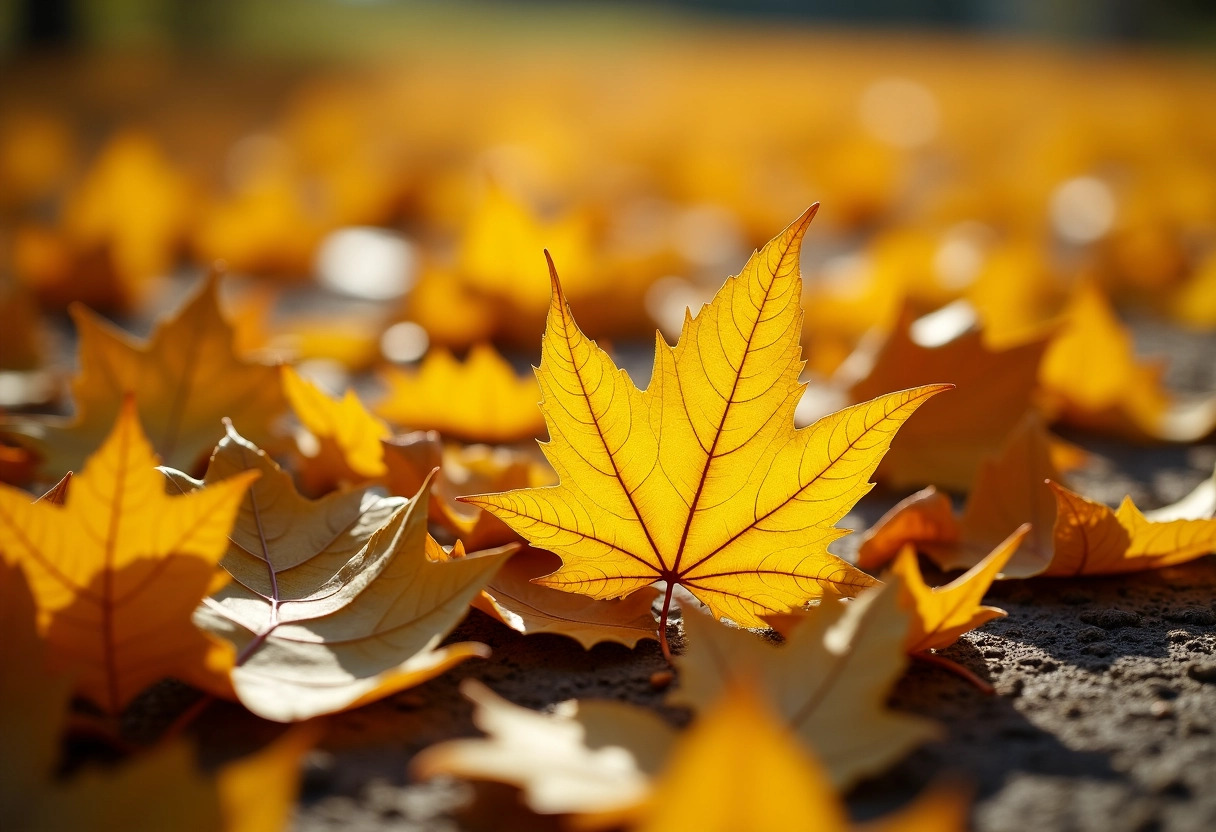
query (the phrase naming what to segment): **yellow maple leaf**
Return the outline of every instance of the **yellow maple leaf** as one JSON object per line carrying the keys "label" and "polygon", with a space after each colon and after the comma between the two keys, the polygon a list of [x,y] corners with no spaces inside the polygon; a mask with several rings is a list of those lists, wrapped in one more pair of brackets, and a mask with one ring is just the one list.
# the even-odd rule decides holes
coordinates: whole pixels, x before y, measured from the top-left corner
{"label": "yellow maple leaf", "polygon": [[322,493],[340,485],[356,484],[381,477],[387,472],[381,442],[392,435],[388,426],[369,412],[350,388],[340,400],[333,399],[299,374],[294,368],[284,365],[281,369],[283,390],[294,413],[316,444],[315,453],[305,453],[299,476],[306,492]]}
{"label": "yellow maple leaf", "polygon": [[979,627],[988,621],[1006,615],[1003,610],[982,605],[983,596],[1029,532],[1029,524],[1024,524],[982,560],[965,573],[944,586],[932,588],[926,584],[918,566],[914,547],[906,545],[897,557],[891,571],[898,583],[900,603],[911,612],[909,631],[905,639],[905,649],[911,654],[947,648],[963,634]]}
{"label": "yellow maple leaf", "polygon": [[374,409],[380,417],[396,425],[422,430],[438,430],[445,438],[479,442],[509,443],[536,437],[544,431],[544,420],[536,404],[539,394],[535,379],[518,377],[509,363],[489,344],[477,344],[472,347],[465,362],[459,362],[445,349],[429,351],[415,371],[389,367],[381,376],[388,389],[386,396]]}
{"label": "yellow maple leaf", "polygon": [[39,609],[39,624],[53,661],[74,671],[78,692],[112,715],[117,713],[149,684],[170,675],[194,680],[230,657],[190,622],[191,611],[214,585],[216,566],[228,546],[228,535],[241,500],[257,473],[238,474],[205,494],[174,498],[164,495],[164,479],[155,469],[157,461],[139,423],[133,401],[128,397],[110,436],[74,479],[62,507],[51,500],[31,503],[25,493],[0,485],[0,558],[24,568]]}
{"label": "yellow maple leaf", "polygon": [[801,241],[815,212],[814,207],[751,258],[739,276],[728,279],[711,304],[687,319],[675,350],[658,337],[651,385],[642,393],[576,325],[550,260],[553,292],[538,374],[550,439],[543,450],[560,477],[559,485],[462,499],[494,513],[533,544],[562,556],[563,566],[537,583],[602,599],[622,597],[661,579],[668,583],[659,638],[666,652],[665,616],[675,584],[684,585],[718,617],[728,617],[745,626],[761,626],[762,614],[783,611],[823,596],[854,595],[875,581],[827,551],[828,543],[848,533],[833,526],[872,486],[868,480],[898,427],[924,402],[950,385],[929,386],[891,394],[828,416],[804,430],[793,428],[793,412],[801,394],[800,373],[801,280],[798,267]]}
{"label": "yellow maple leaf", "polygon": [[235,353],[233,331],[220,310],[217,294],[218,277],[212,274],[179,312],[160,324],[147,342],[139,342],[82,306],[71,309],[80,337],[80,371],[73,384],[76,413],[71,419],[10,419],[5,427],[33,442],[42,459],[42,471],[55,477],[76,468],[108,430],[118,412],[124,392],[133,392],[141,420],[154,449],[166,465],[188,472],[203,460],[223,434],[222,417],[238,418],[255,426],[254,436],[270,443],[274,421],[286,408],[277,368],[242,361]]}
{"label": "yellow maple leaf", "polygon": [[954,394],[926,403],[922,416],[903,429],[878,468],[877,476],[894,487],[932,483],[953,489],[966,489],[984,456],[997,448],[1031,406],[1039,365],[1047,345],[1046,337],[1004,349],[992,349],[985,344],[982,332],[973,328],[931,348],[924,346],[912,337],[913,317],[906,311],[878,353],[870,373],[849,390],[853,401],[866,400],[893,388],[944,381],[958,385]]}
{"label": "yellow maple leaf", "polygon": [[934,789],[906,809],[864,827],[854,826],[825,769],[792,739],[785,725],[751,686],[741,681],[728,687],[722,698],[677,741],[666,767],[657,780],[635,828],[642,832],[769,832],[780,830],[815,830],[819,832],[843,832],[863,828],[873,832],[963,832],[967,808],[957,795]]}

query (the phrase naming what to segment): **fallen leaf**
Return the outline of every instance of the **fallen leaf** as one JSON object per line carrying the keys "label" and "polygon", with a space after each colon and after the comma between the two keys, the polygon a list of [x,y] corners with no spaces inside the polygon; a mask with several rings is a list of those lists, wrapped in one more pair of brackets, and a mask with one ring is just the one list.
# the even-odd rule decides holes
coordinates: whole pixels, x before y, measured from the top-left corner
{"label": "fallen leaf", "polygon": [[299,474],[305,492],[317,494],[383,477],[387,472],[381,443],[392,435],[388,426],[369,412],[350,388],[340,400],[335,400],[305,379],[294,368],[285,365],[281,369],[283,389],[292,410],[313,441],[315,453],[304,455]]}
{"label": "fallen leaf", "polygon": [[178,313],[160,324],[147,342],[141,343],[81,306],[72,307],[72,315],[79,332],[80,372],[72,384],[77,414],[71,419],[9,419],[1,426],[13,435],[28,438],[42,459],[41,472],[54,477],[78,468],[88,452],[100,442],[119,411],[123,392],[132,392],[153,447],[167,466],[189,471],[202,461],[222,435],[221,418],[230,417],[256,426],[255,438],[271,441],[275,421],[286,409],[277,368],[243,362],[233,348],[233,331],[220,312],[217,296],[218,277],[212,274]]}
{"label": "fallen leaf", "polygon": [[906,546],[897,557],[891,571],[897,585],[901,605],[910,612],[910,624],[904,644],[909,654],[942,649],[950,646],[962,635],[981,626],[992,619],[1005,616],[1005,610],[982,605],[983,596],[1029,532],[1029,524],[1024,524],[981,561],[965,573],[944,586],[933,588],[927,586],[920,571],[914,546]]}
{"label": "fallen leaf", "polygon": [[714,625],[707,617],[690,611],[683,617],[689,649],[675,660],[681,683],[667,698],[669,704],[687,706],[704,713],[734,682],[756,683],[788,727],[819,757],[833,782],[841,788],[880,771],[937,733],[932,725],[921,718],[888,710],[885,702],[907,663],[904,647],[910,615],[901,608],[895,588],[884,587],[871,590],[849,603],[826,601],[802,615],[783,646],[772,645],[749,631]]}
{"label": "fallen leaf", "polygon": [[1065,326],[1053,340],[1045,356],[1040,373],[1040,383],[1048,395],[1050,410],[1061,420],[1074,426],[1140,441],[1152,439],[1192,443],[1210,434],[1216,425],[1216,400],[1209,396],[1191,403],[1175,400],[1163,387],[1164,364],[1160,361],[1144,361],[1137,357],[1131,334],[1120,321],[1107,298],[1092,280],[1080,284],[1065,313]]}
{"label": "fallen leaf", "polygon": [[1042,576],[1067,576],[1124,573],[1176,565],[1216,551],[1216,519],[1182,519],[1159,522],[1149,521],[1127,496],[1115,511],[1102,504],[1087,499],[1053,482],[1048,482],[1057,502],[1057,518],[1053,533],[1054,555]]}
{"label": "fallen leaf", "polygon": [[132,761],[107,771],[87,770],[64,783],[56,780],[60,739],[65,724],[73,684],[70,674],[52,675],[46,670],[46,644],[38,636],[36,603],[21,569],[0,561],[0,663],[11,671],[0,674],[0,753],[0,828],[7,830],[104,830],[212,832],[220,828],[220,812],[214,789],[195,768],[190,750],[182,742],[163,745]]}
{"label": "fallen leaf", "polygon": [[382,441],[383,453],[387,471],[385,481],[390,493],[402,496],[414,495],[435,469],[440,471],[431,481],[430,519],[464,544],[466,551],[477,551],[515,542],[521,539],[506,524],[480,508],[458,502],[459,496],[545,485],[552,481],[553,471],[533,454],[508,447],[444,445],[435,431],[410,433]]}
{"label": "fallen leaf", "polygon": [[459,362],[445,349],[432,350],[423,359],[417,371],[388,367],[381,376],[388,389],[385,397],[375,408],[377,414],[392,424],[420,430],[437,430],[446,438],[477,442],[508,443],[533,438],[543,433],[545,424],[537,404],[539,393],[535,379],[518,377],[509,363],[488,344],[475,344],[464,363]]}
{"label": "fallen leaf", "polygon": [[315,721],[293,726],[265,748],[226,764],[217,772],[215,782],[223,818],[223,832],[275,832],[286,829],[296,806],[300,788],[300,769],[305,754],[312,749],[322,732],[321,726]]}
{"label": "fallen leaf", "polygon": [[975,565],[1024,522],[1032,524],[1028,536],[1003,570],[1003,577],[1022,578],[1041,573],[1052,558],[1052,531],[1056,518],[1056,504],[1045,484],[1047,479],[1058,480],[1062,477],[1054,461],[1053,440],[1037,414],[1027,414],[1006,440],[999,454],[982,462],[961,518],[955,518],[950,499],[931,486],[901,501],[862,535],[857,562],[860,567],[872,571],[882,568],[908,543],[914,544],[944,569],[967,569]]}
{"label": "fallen leaf", "polygon": [[637,706],[608,701],[585,701],[562,703],[555,714],[545,715],[507,702],[479,682],[467,678],[461,685],[461,693],[474,704],[474,724],[489,736],[484,738],[451,740],[425,749],[412,760],[411,773],[420,780],[445,775],[507,783],[521,788],[528,807],[540,814],[592,814],[624,812],[642,803],[649,791],[651,777],[659,771],[677,732],[655,714]]}
{"label": "fallen leaf", "polygon": [[954,518],[949,499],[929,487],[903,500],[863,535],[857,562],[866,569],[879,569],[907,544],[912,544],[944,569],[971,568],[1017,524],[1031,522],[1031,529],[1022,545],[1001,570],[1001,578],[1117,573],[1159,568],[1191,560],[1216,549],[1216,520],[1210,519],[1216,506],[1215,487],[1207,481],[1176,506],[1168,506],[1147,517],[1126,497],[1117,512],[1089,500],[1057,483],[1058,474],[1052,462],[1049,436],[1038,419],[1030,417],[1009,438],[1001,455],[984,463],[961,519]]}
{"label": "fallen leaf", "polygon": [[602,600],[557,590],[535,583],[535,579],[552,572],[561,564],[557,556],[536,549],[526,549],[513,555],[486,587],[473,605],[510,628],[525,635],[545,632],[563,635],[576,640],[586,649],[606,641],[619,643],[633,649],[641,639],[656,639],[655,618],[651,608],[660,593],[651,586],[620,599]]}
{"label": "fallen leaf", "polygon": [[[773,712],[762,696],[743,680],[736,680],[713,707],[706,711],[672,749],[669,762],[656,783],[637,825],[629,827],[644,832],[774,832],[778,830],[811,830],[831,832],[866,829],[872,832],[961,832],[966,826],[966,807],[958,795],[935,789],[902,811],[862,827],[853,825],[828,771],[791,738],[783,716]],[[836,730],[847,730],[852,725],[837,725]]]}
{"label": "fallen leaf", "polygon": [[868,400],[888,390],[929,383],[948,382],[958,385],[954,393],[927,403],[921,417],[904,426],[880,465],[875,476],[895,488],[932,483],[952,489],[966,489],[983,458],[1000,447],[1005,438],[1032,405],[1040,363],[1049,341],[1044,337],[1006,349],[991,349],[985,343],[983,333],[977,327],[949,333],[947,340],[931,339],[932,346],[922,345],[914,335],[915,328],[931,318],[915,321],[907,310],[878,352],[868,375],[850,388],[852,401]]}
{"label": "fallen leaf", "polygon": [[166,472],[179,489],[208,491],[242,471],[259,470],[262,477],[245,498],[222,563],[234,580],[199,606],[194,617],[200,627],[232,643],[239,653],[231,677],[235,694],[254,714],[277,721],[297,721],[362,704],[425,681],[467,658],[489,654],[484,645],[469,642],[437,647],[464,615],[469,603],[506,558],[501,552],[437,565],[426,557],[426,491],[413,501],[361,491],[336,492],[314,502],[301,497],[289,478],[264,452],[238,434],[229,422],[226,436],[217,446],[202,483],[172,471]]}
{"label": "fallen leaf", "polygon": [[622,597],[661,579],[668,584],[659,636],[666,654],[666,610],[675,586],[681,584],[709,606],[715,618],[728,617],[745,626],[762,626],[761,615],[791,609],[815,598],[855,594],[875,581],[827,551],[828,543],[848,533],[833,526],[871,486],[867,481],[900,424],[946,384],[903,391],[830,415],[808,428],[795,430],[792,415],[801,393],[799,245],[816,208],[810,210],[749,260],[740,276],[728,280],[712,303],[687,320],[675,350],[658,338],[651,386],[642,393],[576,325],[550,260],[553,294],[538,373],[550,437],[543,450],[560,477],[559,485],[462,499],[490,511],[533,544],[562,556],[562,568],[536,582],[603,600]]}
{"label": "fallen leaf", "polygon": [[190,622],[190,612],[213,586],[216,570],[241,500],[256,474],[244,473],[216,485],[206,493],[182,497],[166,497],[154,453],[141,427],[133,400],[128,396],[110,435],[75,478],[62,507],[50,500],[31,503],[26,493],[0,485],[0,557],[25,569],[38,606],[40,630],[45,634],[53,663],[73,669],[77,692],[109,714],[117,714],[149,684],[172,675],[194,682],[231,658]]}

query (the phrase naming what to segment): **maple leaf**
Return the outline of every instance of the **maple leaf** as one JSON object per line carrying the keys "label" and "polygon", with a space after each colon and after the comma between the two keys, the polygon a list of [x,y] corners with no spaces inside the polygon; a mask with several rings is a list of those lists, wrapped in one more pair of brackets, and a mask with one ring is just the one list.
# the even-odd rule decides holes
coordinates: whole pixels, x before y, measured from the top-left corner
{"label": "maple leaf", "polygon": [[519,541],[518,535],[490,513],[457,501],[460,496],[548,484],[553,478],[552,470],[532,454],[508,447],[451,445],[446,448],[435,431],[413,433],[382,441],[386,471],[385,483],[390,493],[402,496],[415,495],[436,468],[440,470],[431,482],[430,519],[464,544],[466,550],[477,551]]}
{"label": "maple leaf", "polygon": [[828,772],[791,738],[784,722],[750,686],[740,680],[729,686],[720,700],[702,715],[674,747],[635,828],[639,832],[719,832],[769,832],[773,830],[815,830],[819,832],[843,832],[863,828],[872,832],[961,832],[966,826],[966,805],[955,793],[934,789],[903,810],[864,827],[854,826]]}
{"label": "maple leaf", "polygon": [[540,814],[604,815],[625,812],[641,804],[649,791],[651,777],[659,771],[676,736],[675,730],[651,711],[627,703],[608,701],[584,701],[560,703],[555,714],[543,714],[509,703],[478,682],[469,678],[461,683],[461,693],[474,704],[474,724],[488,735],[484,738],[451,740],[425,749],[411,761],[411,773],[420,780],[445,775],[507,783],[521,788],[528,807]]}
{"label": "maple leaf", "polygon": [[859,564],[875,569],[910,542],[945,569],[973,567],[982,556],[992,537],[1023,521],[1033,523],[1026,542],[1003,568],[1001,578],[1119,573],[1159,568],[1188,561],[1216,550],[1216,519],[1210,519],[1213,513],[1212,484],[1206,483],[1177,505],[1144,515],[1128,497],[1115,512],[1056,483],[1058,475],[1052,462],[1048,436],[1039,421],[1030,418],[1009,439],[1003,452],[983,466],[961,520],[954,518],[948,499],[930,487],[902,501],[867,532],[859,550]]}
{"label": "maple leaf", "polygon": [[229,423],[201,483],[175,471],[165,471],[177,488],[207,492],[243,471],[257,470],[262,477],[245,497],[222,564],[234,580],[199,606],[194,619],[202,628],[234,644],[239,653],[231,675],[235,696],[256,715],[278,721],[295,721],[359,705],[421,682],[470,657],[488,655],[485,646],[469,642],[437,647],[445,635],[464,615],[469,603],[507,556],[499,552],[439,565],[426,558],[426,489],[413,502],[363,491],[336,492],[314,502],[301,497],[290,479],[264,452],[238,434]]}
{"label": "maple leaf", "polygon": [[675,350],[658,337],[651,385],[642,393],[575,324],[551,260],[552,298],[538,373],[550,438],[543,451],[561,478],[558,485],[461,499],[494,513],[531,543],[562,556],[563,566],[537,583],[602,599],[619,598],[661,579],[668,584],[659,636],[666,654],[666,611],[675,585],[685,586],[719,617],[728,617],[745,626],[762,626],[761,614],[783,611],[823,596],[854,595],[875,581],[827,551],[828,543],[848,533],[833,526],[871,487],[868,480],[898,427],[924,402],[950,385],[929,386],[890,394],[826,417],[808,428],[794,430],[793,412],[801,393],[799,248],[815,207],[750,258],[741,275],[728,279],[712,303],[687,319]]}
{"label": "maple leaf", "polygon": [[733,682],[746,681],[757,684],[788,726],[822,761],[832,780],[841,787],[878,772],[936,733],[931,723],[886,709],[886,699],[907,663],[904,647],[910,614],[901,608],[898,594],[892,586],[872,589],[848,604],[827,601],[805,613],[783,646],[771,645],[749,631],[713,625],[706,616],[690,612],[683,618],[690,648],[675,660],[681,683],[668,697],[668,704],[689,706],[700,713],[712,705]]}
{"label": "maple leaf", "polygon": [[0,675],[0,762],[0,828],[11,830],[116,829],[153,832],[176,828],[190,832],[212,832],[220,827],[220,810],[214,790],[196,770],[189,749],[180,743],[166,744],[110,772],[87,771],[66,782],[55,782],[60,735],[64,726],[73,685],[69,674],[53,675],[46,670],[46,645],[37,634],[35,600],[21,570],[5,562],[0,564],[0,663],[11,670]]}
{"label": "maple leaf", "polygon": [[367,411],[352,389],[348,389],[342,399],[335,400],[305,379],[292,367],[284,365],[281,369],[284,393],[294,413],[316,444],[315,453],[304,454],[299,476],[305,491],[315,494],[327,492],[338,486],[357,484],[382,477],[387,471],[381,442],[392,435],[387,425]]}
{"label": "maple leaf", "polygon": [[978,329],[968,329],[934,346],[924,346],[913,337],[914,326],[932,318],[923,318],[915,324],[908,309],[879,351],[869,374],[850,388],[852,401],[867,400],[889,389],[942,381],[958,385],[954,394],[926,403],[921,417],[904,427],[879,466],[876,476],[896,488],[932,482],[951,489],[966,489],[984,456],[996,449],[1031,406],[1039,366],[1049,341],[1044,337],[1007,349],[989,349]]}
{"label": "maple leaf", "polygon": [[536,404],[539,394],[535,379],[518,377],[509,363],[487,343],[472,346],[465,362],[458,362],[447,349],[429,351],[416,371],[388,367],[381,376],[388,389],[385,397],[375,408],[377,415],[393,424],[419,430],[437,430],[446,438],[477,442],[509,443],[536,437],[543,432],[545,422]]}
{"label": "maple leaf", "polygon": [[[650,586],[621,599],[601,600],[549,588],[535,583],[535,579],[553,571],[559,560],[549,552],[527,548],[511,556],[507,563],[490,581],[472,605],[501,623],[524,635],[546,632],[558,634],[574,639],[587,649],[607,640],[633,648],[640,640],[656,638],[652,605],[660,593]],[[459,540],[451,553],[440,550],[432,555],[432,559],[443,560],[465,556]]]}
{"label": "maple leaf", "polygon": [[1029,532],[1029,524],[1024,524],[988,555],[968,571],[944,586],[932,588],[926,585],[917,563],[915,549],[907,545],[896,559],[891,571],[898,583],[901,604],[910,611],[910,624],[904,647],[911,654],[948,648],[963,634],[979,627],[990,620],[1007,615],[1003,610],[982,605],[983,596]]}
{"label": "maple leaf", "polygon": [[1119,320],[1108,299],[1094,282],[1081,283],[1064,314],[1066,324],[1046,353],[1040,373],[1041,384],[1048,395],[1051,408],[1063,422],[1140,441],[1147,439],[1190,442],[1205,438],[1216,426],[1216,401],[1211,397],[1192,403],[1177,402],[1162,386],[1163,362],[1145,362],[1137,357],[1131,334]]}
{"label": "maple leaf", "polygon": [[221,314],[217,294],[218,277],[212,274],[178,313],[161,323],[146,343],[140,343],[82,306],[71,309],[79,334],[80,372],[72,384],[77,412],[72,419],[11,420],[3,427],[31,439],[42,458],[42,472],[55,476],[78,468],[87,453],[100,441],[118,413],[122,392],[133,393],[151,444],[167,466],[189,471],[204,458],[222,434],[221,417],[231,417],[257,425],[255,438],[272,439],[273,424],[286,407],[275,367],[245,363],[234,354],[232,329]]}
{"label": "maple leaf", "polygon": [[240,501],[257,473],[241,473],[204,494],[175,498],[165,496],[154,453],[142,431],[133,400],[128,396],[110,435],[73,481],[62,507],[49,500],[31,503],[26,493],[0,485],[0,559],[22,566],[29,578],[52,660],[73,669],[79,693],[114,715],[151,683],[174,674],[194,682],[225,659],[222,650],[190,623],[190,612],[211,587]]}

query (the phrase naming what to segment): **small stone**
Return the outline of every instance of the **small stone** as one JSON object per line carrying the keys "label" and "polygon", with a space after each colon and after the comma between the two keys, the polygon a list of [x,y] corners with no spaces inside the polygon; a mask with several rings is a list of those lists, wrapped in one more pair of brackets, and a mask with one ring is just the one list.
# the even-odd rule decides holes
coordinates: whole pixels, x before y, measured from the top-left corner
{"label": "small stone", "polygon": [[1201,626],[1207,626],[1216,625],[1216,614],[1210,608],[1195,606],[1191,606],[1165,612],[1165,618],[1173,622]]}
{"label": "small stone", "polygon": [[998,648],[986,648],[982,654],[984,658],[993,659],[1000,659],[1004,658],[1006,654],[1005,650]]}
{"label": "small stone", "polygon": [[1041,672],[1052,672],[1058,669],[1058,663],[1049,659],[1042,662],[1039,668]]}
{"label": "small stone", "polygon": [[1173,716],[1173,707],[1169,702],[1158,700],[1152,703],[1150,707],[1150,712],[1152,716],[1158,719],[1164,719]]}
{"label": "small stone", "polygon": [[1079,616],[1081,621],[1108,630],[1129,627],[1136,627],[1141,625],[1141,617],[1134,612],[1128,610],[1114,609],[1107,609],[1091,612],[1084,612]]}
{"label": "small stone", "polygon": [[1083,643],[1091,643],[1103,640],[1106,636],[1105,630],[1095,627],[1085,627],[1076,634],[1076,639]]}
{"label": "small stone", "polygon": [[1216,663],[1193,663],[1187,667],[1187,674],[1190,678],[1203,683],[1216,683]]}
{"label": "small stone", "polygon": [[1038,668],[1043,664],[1043,660],[1038,657],[1025,657],[1018,660],[1018,665],[1022,667],[1031,668]]}
{"label": "small stone", "polygon": [[674,673],[669,670],[660,670],[651,674],[649,681],[651,688],[657,691],[664,690],[670,686],[674,680]]}

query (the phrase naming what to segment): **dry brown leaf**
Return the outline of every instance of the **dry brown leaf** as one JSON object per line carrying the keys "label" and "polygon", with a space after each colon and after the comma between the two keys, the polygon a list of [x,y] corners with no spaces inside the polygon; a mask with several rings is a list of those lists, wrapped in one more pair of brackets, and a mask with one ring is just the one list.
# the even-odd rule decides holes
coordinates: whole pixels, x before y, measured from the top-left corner
{"label": "dry brown leaf", "polygon": [[314,502],[301,497],[288,476],[267,455],[228,426],[227,434],[217,447],[202,483],[168,471],[177,488],[208,492],[227,479],[249,470],[261,471],[261,480],[243,502],[222,564],[234,580],[199,606],[194,617],[200,627],[231,642],[239,652],[231,680],[238,699],[255,714],[278,721],[296,721],[357,706],[426,680],[469,657],[488,655],[488,648],[475,642],[438,646],[464,615],[470,602],[505,559],[506,553],[494,552],[449,563],[434,563],[426,557],[426,492],[411,502],[366,491],[336,492]]}
{"label": "dry brown leaf", "polygon": [[718,625],[707,616],[691,611],[683,616],[689,645],[685,654],[676,658],[681,684],[668,696],[668,702],[704,712],[734,683],[745,682],[757,685],[789,729],[811,748],[824,765],[831,780],[842,788],[865,776],[879,772],[937,733],[930,722],[887,709],[886,698],[907,663],[904,646],[909,626],[909,614],[901,609],[896,589],[885,587],[871,590],[851,602],[825,601],[808,612],[783,646],[772,645],[751,632]]}

